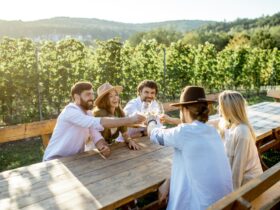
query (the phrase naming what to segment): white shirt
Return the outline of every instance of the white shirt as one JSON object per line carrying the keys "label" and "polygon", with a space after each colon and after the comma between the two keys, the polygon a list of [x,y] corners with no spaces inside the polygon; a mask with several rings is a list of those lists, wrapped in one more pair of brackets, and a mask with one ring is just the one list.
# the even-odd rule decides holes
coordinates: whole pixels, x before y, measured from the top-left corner
{"label": "white shirt", "polygon": [[167,210],[178,210],[182,209],[199,210],[206,209],[207,207],[231,192],[233,188],[232,183],[232,176],[230,167],[224,148],[223,144],[219,135],[214,127],[208,125],[198,121],[195,121],[190,124],[181,124],[174,128],[168,129],[156,128],[152,130],[150,138],[152,142],[158,144],[166,146],[172,146],[175,150],[173,160],[170,187],[169,200]]}
{"label": "white shirt", "polygon": [[235,190],[240,187],[252,179],[253,179],[263,173],[263,172],[254,138],[251,134],[249,127],[244,124],[239,124],[238,126],[225,130],[225,147],[226,153],[228,157],[232,171],[233,177],[233,184]]}
{"label": "white shirt", "polygon": [[100,118],[96,118],[92,116],[91,111],[85,113],[80,107],[73,103],[69,103],[63,110],[58,117],[56,125],[49,143],[45,151],[43,158],[44,161],[53,159],[72,155],[83,152],[84,150],[86,140],[90,137],[94,143],[98,142],[99,140],[103,138],[99,131],[101,131],[104,129],[100,122]]}
{"label": "white shirt", "polygon": [[[142,101],[139,95],[138,97],[129,101],[124,108],[125,115],[129,117],[137,113],[137,112],[141,112],[142,102]],[[128,135],[132,135],[138,132],[143,131],[146,129],[144,128],[128,128]],[[158,104],[154,99],[151,103],[150,107],[151,109],[160,107],[159,106]]]}

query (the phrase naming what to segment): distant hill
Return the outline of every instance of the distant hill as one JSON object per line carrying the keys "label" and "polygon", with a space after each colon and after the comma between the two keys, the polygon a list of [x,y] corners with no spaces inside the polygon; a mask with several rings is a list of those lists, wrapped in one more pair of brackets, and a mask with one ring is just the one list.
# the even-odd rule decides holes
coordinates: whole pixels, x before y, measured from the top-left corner
{"label": "distant hill", "polygon": [[199,29],[203,31],[221,32],[240,31],[253,29],[257,28],[268,27],[280,26],[280,12],[277,13],[271,16],[266,16],[258,18],[252,19],[238,19],[234,21],[230,22],[217,22],[210,24],[204,26]]}
{"label": "distant hill", "polygon": [[59,17],[35,21],[10,21],[0,20],[0,37],[6,36],[18,38],[21,37],[27,37],[36,40],[48,39],[56,41],[66,37],[73,37],[85,41],[96,39],[104,40],[118,36],[124,40],[136,32],[146,31],[158,28],[171,28],[183,32],[187,32],[215,22],[213,21],[191,20],[183,20],[159,22],[155,23],[135,24],[124,23],[97,19]]}

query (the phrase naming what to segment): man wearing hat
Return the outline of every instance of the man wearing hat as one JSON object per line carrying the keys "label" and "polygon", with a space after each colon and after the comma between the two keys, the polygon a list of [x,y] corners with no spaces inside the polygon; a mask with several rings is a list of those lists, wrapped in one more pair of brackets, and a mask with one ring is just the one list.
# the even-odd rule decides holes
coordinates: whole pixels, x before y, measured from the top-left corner
{"label": "man wearing hat", "polygon": [[[142,107],[145,106],[149,106],[150,109],[159,108],[159,104],[155,101],[158,91],[158,87],[155,81],[151,80],[145,80],[141,82],[140,82],[137,88],[137,91],[138,97],[129,101],[124,108],[125,115],[127,116],[131,116],[136,113],[139,112],[143,112]],[[147,134],[147,132],[146,128],[129,128],[128,131],[128,135],[133,138],[135,138],[143,136]]]}
{"label": "man wearing hat", "polygon": [[149,116],[147,120],[148,128],[148,134],[152,142],[164,146],[169,146],[174,147],[174,151],[171,178],[167,180],[160,191],[161,200],[165,200],[169,190],[168,210],[187,209],[205,209],[209,206],[232,191],[232,179],[230,166],[226,155],[222,141],[215,128],[206,124],[208,117],[208,104],[213,102],[206,99],[204,89],[200,87],[192,86],[188,86],[183,89],[179,103],[171,104],[180,108],[180,119],[182,123],[176,127],[168,129],[164,129],[159,127],[154,116]]}
{"label": "man wearing hat", "polygon": [[135,123],[140,123],[145,120],[145,117],[137,114],[133,116],[124,118],[110,118],[106,117],[98,118],[92,116],[91,110],[93,107],[94,92],[93,94],[92,84],[88,82],[77,82],[71,89],[71,94],[73,101],[65,107],[58,117],[56,125],[49,143],[45,151],[43,159],[44,161],[76,154],[84,151],[85,143],[88,138],[91,138],[99,151],[105,156],[110,156],[110,150],[107,144],[99,132],[105,128],[109,128],[118,126],[122,126]]}

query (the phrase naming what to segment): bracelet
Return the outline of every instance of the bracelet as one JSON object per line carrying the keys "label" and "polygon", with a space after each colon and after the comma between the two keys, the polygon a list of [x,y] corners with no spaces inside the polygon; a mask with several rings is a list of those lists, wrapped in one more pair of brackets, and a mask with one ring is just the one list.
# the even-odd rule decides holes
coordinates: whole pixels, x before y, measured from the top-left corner
{"label": "bracelet", "polygon": [[148,126],[149,124],[149,123],[154,122],[155,122],[156,125],[157,123],[158,122],[154,119],[152,119],[148,121]]}
{"label": "bracelet", "polygon": [[127,141],[124,142],[127,144],[129,144],[130,141],[134,141],[130,138],[128,138]]}

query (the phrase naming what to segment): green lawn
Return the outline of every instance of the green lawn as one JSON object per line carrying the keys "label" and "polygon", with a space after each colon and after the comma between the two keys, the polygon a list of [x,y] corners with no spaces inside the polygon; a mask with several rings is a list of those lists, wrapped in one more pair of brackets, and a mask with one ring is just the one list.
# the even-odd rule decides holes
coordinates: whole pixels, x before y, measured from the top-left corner
{"label": "green lawn", "polygon": [[13,142],[11,142],[0,144],[0,171],[3,171],[20,167],[28,165],[42,161],[42,157],[44,152],[42,142],[40,138],[35,138],[28,140],[24,140]]}
{"label": "green lawn", "polygon": [[[34,138],[32,139],[0,144],[0,171],[3,171],[19,167],[28,165],[42,161],[43,151],[44,151],[41,139],[39,138]],[[271,166],[280,161],[280,152],[276,151],[270,151],[264,155],[264,159],[269,166]],[[265,96],[255,96],[248,99],[248,104],[250,105],[261,102],[266,101],[272,101],[272,99]],[[179,116],[178,111],[174,111],[176,112],[169,113],[173,116]]]}

